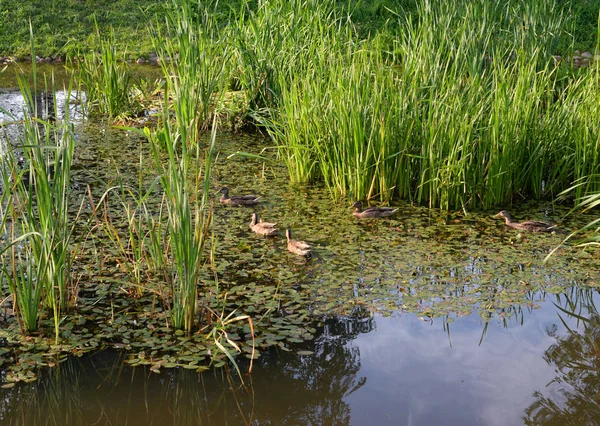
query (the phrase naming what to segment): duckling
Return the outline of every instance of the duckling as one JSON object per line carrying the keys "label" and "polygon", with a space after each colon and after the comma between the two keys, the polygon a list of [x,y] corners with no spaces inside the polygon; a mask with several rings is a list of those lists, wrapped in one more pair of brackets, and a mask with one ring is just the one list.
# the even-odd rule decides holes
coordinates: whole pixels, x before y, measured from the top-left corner
{"label": "duckling", "polygon": [[255,233],[267,236],[274,236],[278,234],[278,228],[274,227],[277,225],[275,223],[271,223],[259,221],[257,213],[252,213],[252,219],[249,226]]}
{"label": "duckling", "polygon": [[358,218],[377,218],[388,217],[395,213],[399,208],[383,207],[369,207],[363,210],[362,207],[362,202],[358,201],[353,204],[354,209],[353,215]]}
{"label": "duckling", "polygon": [[286,228],[287,247],[288,251],[297,255],[304,256],[309,256],[312,251],[312,247],[308,244],[302,241],[294,240],[292,238],[291,230]]}
{"label": "duckling", "polygon": [[504,209],[497,214],[493,217],[503,217],[505,220],[505,225],[511,228],[521,230],[533,232],[552,232],[556,226],[545,222],[535,221],[514,222],[509,212]]}
{"label": "duckling", "polygon": [[222,195],[219,200],[219,203],[233,206],[248,205],[252,205],[257,204],[260,197],[253,195],[247,195],[229,196],[229,191],[227,187],[222,187],[219,192],[223,194]]}

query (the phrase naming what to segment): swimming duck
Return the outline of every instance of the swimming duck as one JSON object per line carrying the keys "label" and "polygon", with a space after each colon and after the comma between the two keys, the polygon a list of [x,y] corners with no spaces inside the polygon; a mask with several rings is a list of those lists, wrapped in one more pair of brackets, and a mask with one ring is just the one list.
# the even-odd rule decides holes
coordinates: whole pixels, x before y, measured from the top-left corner
{"label": "swimming duck", "polygon": [[249,226],[255,233],[268,236],[272,236],[277,235],[278,231],[275,223],[271,223],[259,221],[257,213],[252,213],[252,219]]}
{"label": "swimming duck", "polygon": [[222,187],[219,192],[223,194],[222,195],[219,200],[220,203],[233,206],[246,205],[252,205],[257,204],[260,197],[253,195],[247,195],[229,196],[229,191],[227,187]]}
{"label": "swimming duck", "polygon": [[556,226],[545,222],[535,221],[514,222],[511,217],[510,213],[506,210],[502,210],[497,214],[493,217],[504,217],[506,226],[516,229],[521,230],[533,232],[548,232],[552,231]]}
{"label": "swimming duck", "polygon": [[353,204],[354,209],[353,215],[358,218],[375,218],[388,217],[395,213],[399,208],[383,207],[369,207],[363,210],[362,207],[362,202],[358,201]]}
{"label": "swimming duck", "polygon": [[302,241],[294,240],[292,238],[291,230],[286,228],[287,247],[288,251],[297,255],[304,256],[309,256],[312,251],[312,247],[308,244]]}

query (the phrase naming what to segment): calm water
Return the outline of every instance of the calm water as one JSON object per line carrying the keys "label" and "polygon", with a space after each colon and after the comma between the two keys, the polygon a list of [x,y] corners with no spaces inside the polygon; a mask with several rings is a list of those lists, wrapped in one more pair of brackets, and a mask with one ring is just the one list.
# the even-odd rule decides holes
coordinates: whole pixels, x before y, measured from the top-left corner
{"label": "calm water", "polygon": [[[423,322],[412,315],[374,318],[362,321],[330,320],[321,328],[319,337],[308,346],[316,352],[309,357],[272,351],[265,353],[243,386],[237,378],[219,370],[199,374],[184,370],[166,370],[156,375],[145,368],[124,368],[118,353],[102,352],[81,359],[69,360],[47,374],[38,382],[2,391],[1,424],[200,425],[373,425],[521,425],[531,412],[538,413],[536,404],[547,399],[562,409],[569,404],[573,412],[558,416],[550,410],[530,424],[593,424],[594,415],[599,413],[594,395],[581,392],[584,380],[596,389],[599,382],[596,370],[592,369],[577,380],[569,379],[569,371],[557,372],[558,366],[543,359],[552,351],[563,350],[574,356],[564,363],[595,362],[573,348],[573,342],[558,340],[576,336],[575,330],[568,332],[549,301],[536,311],[524,314],[523,323],[509,323],[507,327],[495,321],[491,322],[483,342],[479,344],[483,324],[475,317],[467,317],[454,324],[449,336],[440,323]],[[563,314],[566,325],[576,329],[576,321]]]}
{"label": "calm water", "polygon": [[[153,373],[146,367],[130,368],[122,363],[131,353],[109,350],[70,359],[42,373],[38,381],[0,390],[0,424],[103,425],[441,425],[600,424],[597,390],[600,385],[600,319],[598,312],[599,263],[596,254],[567,247],[545,265],[542,258],[571,231],[594,216],[563,216],[569,206],[521,205],[512,209],[518,216],[555,219],[565,233],[522,235],[508,230],[488,212],[466,215],[460,212],[442,213],[401,203],[399,215],[391,220],[359,222],[352,217],[348,200],[332,202],[323,188],[288,186],[284,167],[276,161],[272,151],[263,152],[270,161],[228,156],[239,150],[260,154],[266,140],[259,137],[221,134],[215,170],[215,189],[226,184],[236,193],[253,191],[265,197],[257,210],[264,219],[294,228],[296,236],[315,245],[315,256],[306,263],[286,253],[282,239],[263,239],[247,232],[251,209],[215,207],[215,231],[220,285],[230,292],[230,306],[251,313],[255,295],[276,291],[286,312],[308,310],[317,330],[314,339],[294,346],[290,352],[272,348],[263,352],[242,384],[234,372],[219,369],[199,374],[182,368]],[[98,197],[115,178],[137,183],[140,141],[132,135],[87,123],[79,124],[74,174],[74,193],[85,194],[85,183]],[[106,271],[101,269],[82,277],[82,291],[93,292]],[[18,105],[18,96],[9,91],[0,94],[0,106]],[[143,182],[151,182],[155,172],[142,167]],[[296,354],[297,350],[313,352],[309,355]]]}

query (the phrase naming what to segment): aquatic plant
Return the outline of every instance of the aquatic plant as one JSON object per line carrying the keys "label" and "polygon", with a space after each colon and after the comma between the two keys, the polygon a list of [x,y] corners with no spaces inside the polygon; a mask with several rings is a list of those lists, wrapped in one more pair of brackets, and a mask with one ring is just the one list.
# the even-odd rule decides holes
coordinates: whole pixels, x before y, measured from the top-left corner
{"label": "aquatic plant", "polygon": [[197,143],[200,130],[208,128],[211,122],[211,115],[216,105],[220,104],[224,95],[225,73],[228,54],[228,46],[217,26],[216,19],[210,12],[210,7],[199,1],[195,4],[189,1],[171,0],[171,8],[166,17],[166,35],[159,32],[153,36],[153,43],[159,56],[163,74],[168,86],[164,99],[168,101],[172,99],[172,108],[177,129],[181,136],[181,141],[192,146]]}
{"label": "aquatic plant", "polygon": [[[397,33],[385,30],[361,42],[351,32],[339,31],[327,36],[327,55],[312,55],[309,68],[293,62],[300,71],[290,77],[281,72],[278,84],[280,92],[279,107],[265,123],[288,167],[291,180],[298,182],[324,181],[333,195],[357,199],[378,197],[385,200],[398,197],[445,209],[483,207],[510,203],[514,196],[537,198],[552,196],[584,172],[596,171],[599,165],[595,124],[584,125],[596,115],[597,93],[591,93],[595,71],[590,69],[564,80],[564,70],[553,63],[551,53],[566,18],[556,2],[534,2],[525,4],[514,2],[504,5],[457,0],[452,2],[425,2],[419,5],[416,19],[405,18]],[[289,19],[307,27],[302,31],[319,33],[326,15],[314,13],[311,19]],[[541,41],[531,34],[545,34]]]}
{"label": "aquatic plant", "polygon": [[113,31],[107,36],[101,36],[97,28],[97,37],[100,54],[93,51],[80,55],[77,63],[73,65],[75,78],[83,85],[82,89],[85,93],[85,99],[82,103],[85,111],[88,115],[94,115],[107,116],[114,119],[122,115],[135,116],[140,107],[133,95],[133,75],[124,59],[125,53],[117,51],[117,45]]}
{"label": "aquatic plant", "polygon": [[[121,269],[130,280],[117,280],[127,293],[139,298],[148,290],[158,293],[163,299],[168,296],[159,288],[150,288],[154,281],[150,279],[157,276],[162,279],[166,272],[168,262],[165,238],[166,234],[162,207],[156,215],[149,205],[149,200],[157,195],[155,181],[144,191],[140,172],[140,180],[138,188],[134,188],[121,184],[110,188],[104,193],[98,203],[102,206],[101,217],[96,217],[98,225],[104,232],[110,252],[116,248],[121,257],[115,259]],[[125,217],[125,224],[120,219],[117,224],[113,221],[113,217],[123,213]],[[144,170],[143,158],[140,152],[140,171]],[[119,209],[115,209],[113,201],[116,198]]]}
{"label": "aquatic plant", "polygon": [[[544,261],[548,261],[563,246],[577,237],[579,237],[576,243],[579,247],[600,246],[600,218],[593,220],[571,233],[545,257]],[[600,192],[586,194],[575,199],[575,205],[568,214],[572,214],[576,211],[587,212],[595,209],[600,206]],[[599,180],[600,175],[594,175],[581,178],[570,187],[559,194],[559,197],[569,196],[572,193],[578,193],[581,186],[582,187],[596,186],[591,182]]]}
{"label": "aquatic plant", "polygon": [[[71,198],[70,179],[74,145],[73,131],[67,107],[64,117],[58,118],[48,111],[41,112],[27,81],[21,80],[20,89],[26,103],[23,122],[23,135],[18,145],[3,155],[2,176],[7,206],[3,220],[3,230],[9,243],[2,251],[4,275],[9,283],[15,311],[22,322],[22,329],[29,332],[37,330],[42,306],[51,310],[54,322],[55,340],[59,340],[59,323],[70,302],[76,297],[72,266],[73,253],[76,249],[73,245],[74,224],[79,213],[70,214]],[[21,151],[25,161],[24,170],[20,170],[14,154],[15,149]],[[52,86],[45,81],[46,92]],[[47,120],[40,119],[45,113]],[[57,101],[53,97],[52,106]],[[8,214],[11,220],[5,220]]]}
{"label": "aquatic plant", "polygon": [[[161,64],[166,82],[160,128],[154,132],[146,128],[145,133],[151,144],[156,166],[161,172],[160,181],[165,193],[167,218],[168,255],[172,260],[169,282],[171,289],[172,303],[170,307],[172,324],[176,328],[190,331],[195,327],[201,269],[205,260],[204,247],[211,231],[210,175],[213,152],[216,142],[217,116],[211,114],[215,104],[219,104],[219,97],[223,95],[224,73],[227,54],[225,44],[208,9],[199,2],[195,5],[191,2],[172,0],[172,10],[167,15],[166,31],[169,37],[164,39],[160,33],[154,37],[154,43],[161,59]],[[200,131],[208,126],[211,117],[212,131],[209,145],[203,149],[199,143]]]}
{"label": "aquatic plant", "polygon": [[311,69],[311,63],[315,57],[322,55],[328,42],[332,41],[330,37],[331,29],[337,27],[338,23],[331,12],[331,3],[312,0],[275,1],[261,2],[256,8],[251,1],[244,0],[226,30],[232,42],[232,86],[244,92],[249,110],[249,119],[262,123],[262,115],[268,116],[271,110],[278,108],[285,80]]}

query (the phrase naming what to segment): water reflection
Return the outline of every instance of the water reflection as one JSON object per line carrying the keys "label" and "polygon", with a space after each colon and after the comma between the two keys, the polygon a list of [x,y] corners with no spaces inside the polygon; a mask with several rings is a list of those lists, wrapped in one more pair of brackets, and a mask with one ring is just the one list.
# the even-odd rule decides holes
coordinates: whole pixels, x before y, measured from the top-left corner
{"label": "water reflection", "polygon": [[[600,423],[600,315],[595,304],[597,293],[592,289],[574,291],[560,302],[555,304],[559,310],[558,316],[567,330],[562,336],[555,327],[547,329],[548,335],[556,338],[556,342],[545,351],[544,359],[554,370],[556,375],[546,386],[544,391],[537,390],[534,394],[536,400],[525,412],[524,422],[529,425],[591,425]],[[577,327],[568,326],[568,322],[576,322]]]}
{"label": "water reflection", "polygon": [[554,303],[546,303],[536,310],[523,310],[520,317],[489,322],[487,338],[480,343],[481,330],[486,324],[475,314],[452,322],[452,346],[448,341],[446,328],[439,319],[424,321],[412,315],[381,317],[362,312],[354,316],[327,319],[319,328],[317,338],[302,345],[303,356],[274,349],[261,354],[252,375],[244,375],[244,383],[222,369],[199,374],[185,369],[164,370],[157,374],[146,368],[129,368],[122,364],[124,353],[102,352],[79,359],[71,359],[46,372],[37,382],[0,390],[0,423],[8,425],[223,425],[492,425],[593,425],[600,416],[597,394],[600,383],[597,372],[599,367],[600,317],[596,308],[598,293],[588,290],[572,290],[568,297],[556,295]]}
{"label": "water reflection", "polygon": [[71,359],[48,371],[36,382],[1,390],[0,421],[3,425],[168,425],[228,424],[233,425],[329,424],[350,425],[351,411],[344,398],[361,387],[367,379],[360,376],[360,349],[346,344],[361,332],[368,332],[373,325],[373,319],[329,319],[322,328],[320,337],[304,345],[304,350],[313,354],[300,356],[269,351],[263,355],[255,367],[255,374],[245,377],[244,384],[223,369],[199,374],[183,369],[166,370],[157,375],[144,368],[128,368],[123,365],[123,353],[102,352],[79,359]]}

